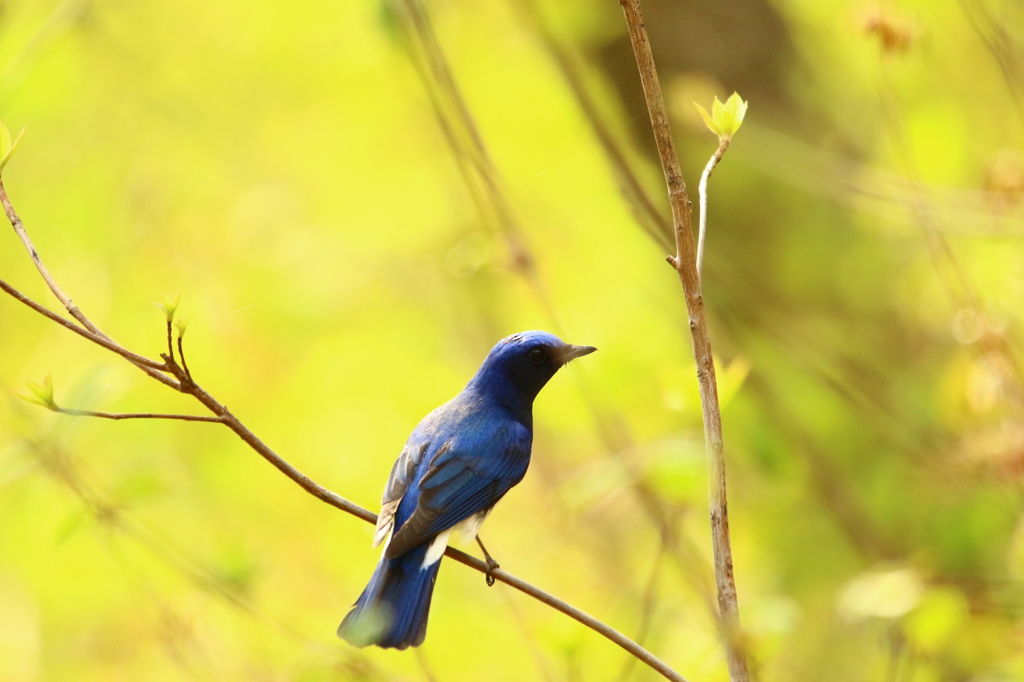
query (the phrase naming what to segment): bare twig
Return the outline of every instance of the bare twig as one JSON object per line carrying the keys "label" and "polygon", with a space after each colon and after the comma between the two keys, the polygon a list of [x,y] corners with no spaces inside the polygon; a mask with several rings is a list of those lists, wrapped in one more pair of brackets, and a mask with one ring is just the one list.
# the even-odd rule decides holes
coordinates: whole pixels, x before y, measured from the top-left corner
{"label": "bare twig", "polygon": [[172,328],[173,322],[170,315],[166,321],[166,331],[168,354],[172,361],[174,357],[173,345]]}
{"label": "bare twig", "polygon": [[[30,256],[39,273],[51,291],[72,317],[94,336],[99,337],[115,345],[112,339],[91,322],[71,299],[64,293],[50,274],[29,237],[7,194],[5,187],[0,178],[0,202],[8,219]],[[165,368],[139,356],[129,357],[130,353],[118,345],[124,352],[120,354],[148,375],[166,385],[172,386],[171,380],[162,373]],[[76,326],[66,320],[60,324]]]}
{"label": "bare twig", "polygon": [[74,302],[64,293],[50,274],[29,237],[20,218],[15,211],[11,203],[1,180],[0,181],[0,199],[7,217],[19,238],[25,247],[40,275],[50,290],[72,316],[84,327],[97,336],[104,336],[102,332],[85,316]]}
{"label": "bare twig", "polygon": [[702,280],[702,267],[706,235],[707,207],[707,184],[711,174],[728,148],[731,140],[727,138],[722,138],[719,146],[709,160],[703,172],[699,185],[699,232],[696,259],[696,268],[698,280]]}
{"label": "bare twig", "polygon": [[174,420],[195,422],[218,423],[223,423],[223,419],[216,417],[189,415],[153,413],[111,413],[77,409],[60,407],[49,408],[55,412],[71,416],[79,416],[92,417],[113,420],[146,419]]}
{"label": "bare twig", "polygon": [[[186,370],[169,354],[163,354],[164,363],[160,364],[126,350],[102,334],[81,328],[25,296],[0,279],[0,288],[13,297],[58,324],[146,369],[153,370],[155,377],[178,391],[192,396],[214,414],[215,418],[187,418],[196,421],[216,421],[224,424],[248,445],[277,469],[311,495],[332,506],[372,524],[376,524],[377,515],[316,483],[277,454],[250,430],[222,404],[195,382]],[[504,583],[569,616],[615,643],[673,682],[687,682],[685,678],[634,641],[602,622],[546,592],[510,574],[449,546],[446,551],[446,556]],[[115,419],[144,418],[143,415],[111,415],[81,411],[67,411],[84,415]],[[11,207],[7,216],[18,222],[20,233],[26,232]],[[0,194],[5,207],[11,205],[0,185]],[[185,415],[160,415],[158,417],[184,419]],[[170,372],[177,380],[172,379],[159,372]],[[42,265],[36,253],[33,258]],[[179,355],[181,349],[179,336]]]}
{"label": "bare twig", "polygon": [[183,338],[180,333],[177,339],[177,344],[179,355],[184,373],[189,380],[191,380],[191,374],[186,361],[183,348]]}
{"label": "bare twig", "polygon": [[103,335],[97,335],[73,323],[24,295],[4,281],[0,279],[0,289],[20,302],[54,322],[102,347],[123,357],[131,363],[144,369],[154,371],[149,375],[172,388],[178,390],[178,383],[171,378],[161,373],[168,370],[166,365],[155,361],[127,350]]}
{"label": "bare twig", "polygon": [[730,676],[733,682],[747,682],[750,678],[741,639],[738,604],[734,578],[728,519],[724,449],[714,363],[693,243],[691,220],[691,207],[672,139],[669,122],[640,6],[639,0],[620,0],[637,63],[661,163],[666,180],[675,233],[676,254],[667,258],[676,270],[685,294],[699,382],[709,467],[709,501],[719,609]]}
{"label": "bare twig", "polygon": [[[413,55],[420,58],[412,60],[425,84],[436,118],[449,144],[455,153],[459,169],[486,222],[496,228],[507,245],[513,271],[524,278],[539,298],[551,317],[555,317],[548,295],[541,282],[528,246],[528,241],[505,190],[505,183],[486,146],[434,31],[431,20],[421,0],[396,0],[395,5],[409,37]],[[430,86],[431,82],[436,84],[436,92]]]}

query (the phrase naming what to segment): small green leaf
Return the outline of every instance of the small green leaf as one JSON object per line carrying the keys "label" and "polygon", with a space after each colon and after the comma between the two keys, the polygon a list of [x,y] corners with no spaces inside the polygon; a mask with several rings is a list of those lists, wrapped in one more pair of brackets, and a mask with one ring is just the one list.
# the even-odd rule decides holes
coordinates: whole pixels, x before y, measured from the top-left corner
{"label": "small green leaf", "polygon": [[165,294],[163,303],[157,303],[158,307],[163,311],[167,321],[172,323],[176,311],[180,301],[180,291],[173,296]]}
{"label": "small green leaf", "polygon": [[10,145],[10,150],[4,158],[0,160],[0,173],[2,173],[4,168],[7,166],[7,162],[14,156],[14,150],[16,150],[18,142],[22,141],[22,137],[25,133],[25,128],[22,128],[22,132],[17,133],[17,137],[14,138],[14,143]]}
{"label": "small green leaf", "polygon": [[5,124],[0,121],[0,158],[4,158],[9,154],[12,149],[12,139],[9,130]]}
{"label": "small green leaf", "polygon": [[20,131],[18,136],[11,144],[10,139],[10,133],[4,126],[0,132],[0,153],[0,169],[1,173],[13,155],[25,132],[25,127]]}
{"label": "small green leaf", "polygon": [[[705,108],[695,102],[694,101],[694,106],[696,107],[705,123],[708,128],[714,133],[718,134],[714,123],[712,117]],[[717,96],[715,101],[717,102]]]}
{"label": "small green leaf", "polygon": [[53,385],[51,376],[48,374],[41,383],[29,380],[28,385],[32,395],[18,393],[19,397],[29,402],[40,405],[52,410],[56,410],[57,406],[54,400],[53,393]]}
{"label": "small green leaf", "polygon": [[50,406],[46,403],[40,400],[33,395],[32,395],[18,391],[14,391],[15,395],[21,399],[29,403],[49,408]]}
{"label": "small green leaf", "polygon": [[722,125],[723,129],[727,131],[730,138],[735,134],[742,125],[748,105],[735,91],[728,99],[723,108],[723,114]]}
{"label": "small green leaf", "polygon": [[719,137],[720,141],[731,140],[742,124],[747,109],[748,103],[742,100],[737,93],[733,93],[723,105],[716,96],[712,106],[712,110],[710,114],[699,104],[694,103],[708,128]]}
{"label": "small green leaf", "polygon": [[178,319],[175,323],[175,327],[177,328],[179,338],[183,338],[185,331],[187,327],[189,318],[187,316]]}

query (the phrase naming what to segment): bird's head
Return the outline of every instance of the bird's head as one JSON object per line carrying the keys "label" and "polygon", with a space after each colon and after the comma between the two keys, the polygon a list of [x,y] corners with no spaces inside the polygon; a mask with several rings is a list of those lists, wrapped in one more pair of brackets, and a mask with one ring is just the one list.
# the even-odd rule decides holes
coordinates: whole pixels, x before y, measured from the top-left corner
{"label": "bird's head", "polygon": [[554,335],[543,331],[527,331],[508,336],[497,343],[487,356],[470,385],[478,389],[492,392],[498,397],[524,402],[528,407],[538,393],[558,370],[573,359],[589,354],[597,350],[591,346],[579,346],[565,343]]}

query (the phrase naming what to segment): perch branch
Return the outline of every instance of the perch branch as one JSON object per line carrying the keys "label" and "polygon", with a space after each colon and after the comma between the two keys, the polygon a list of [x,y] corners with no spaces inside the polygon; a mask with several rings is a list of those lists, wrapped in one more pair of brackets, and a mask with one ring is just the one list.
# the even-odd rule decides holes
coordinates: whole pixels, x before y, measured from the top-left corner
{"label": "perch branch", "polygon": [[[0,279],[0,289],[40,314],[83,337],[139,366],[163,383],[182,393],[193,396],[216,417],[208,418],[179,415],[121,415],[56,408],[59,412],[112,419],[145,418],[169,418],[223,423],[251,448],[305,491],[323,502],[372,524],[376,524],[377,515],[319,485],[277,454],[249,429],[223,405],[193,380],[184,365],[180,336],[179,343],[180,366],[170,353],[162,355],[163,365],[128,351],[88,324],[91,329],[78,326],[22,294]],[[454,560],[510,586],[559,611],[615,643],[672,682],[688,682],[685,678],[637,643],[611,627],[548,593],[500,569],[489,567],[487,563],[449,546],[445,553]],[[35,251],[1,184],[0,198],[10,219],[27,247],[41,273],[54,292],[60,291]],[[75,307],[72,315],[81,322],[88,319]],[[61,292],[58,296],[63,302],[71,300]],[[163,372],[171,373],[175,379],[166,376]]]}
{"label": "perch branch", "polygon": [[690,203],[673,142],[668,118],[644,22],[639,0],[620,0],[639,71],[659,155],[667,185],[675,232],[676,254],[667,258],[676,270],[684,292],[687,307],[699,382],[709,469],[709,502],[719,611],[731,682],[748,682],[750,678],[742,639],[729,533],[724,452],[721,418],[711,344],[693,244]]}

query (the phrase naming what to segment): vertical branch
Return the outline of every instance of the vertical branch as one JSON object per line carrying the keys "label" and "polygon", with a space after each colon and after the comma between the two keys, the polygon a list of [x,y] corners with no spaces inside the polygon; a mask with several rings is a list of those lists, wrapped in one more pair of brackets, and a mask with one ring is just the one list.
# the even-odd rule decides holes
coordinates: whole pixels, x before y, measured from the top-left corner
{"label": "vertical branch", "polygon": [[688,312],[700,389],[709,471],[709,500],[719,612],[731,682],[747,682],[750,678],[739,632],[739,614],[729,534],[724,453],[720,408],[711,346],[692,237],[691,206],[672,139],[669,122],[640,6],[639,0],[620,0],[639,71],[660,159],[667,185],[675,234],[676,254],[667,258],[676,270],[683,288]]}

